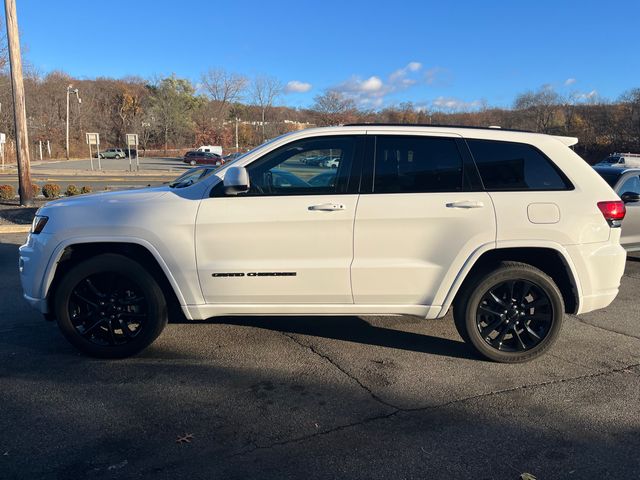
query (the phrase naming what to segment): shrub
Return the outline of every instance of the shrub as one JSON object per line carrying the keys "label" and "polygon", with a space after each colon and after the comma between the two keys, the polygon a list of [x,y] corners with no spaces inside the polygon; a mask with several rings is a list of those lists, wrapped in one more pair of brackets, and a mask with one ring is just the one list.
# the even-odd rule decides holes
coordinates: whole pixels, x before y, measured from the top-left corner
{"label": "shrub", "polygon": [[89,186],[82,186],[80,192],[82,194],[90,193],[92,192],[92,188]]}
{"label": "shrub", "polygon": [[15,190],[13,186],[11,185],[0,185],[0,199],[6,200],[10,200],[14,199],[15,195]]}
{"label": "shrub", "polygon": [[32,183],[31,186],[32,190],[32,194],[34,198],[38,196],[40,192],[40,186],[35,183]]}
{"label": "shrub", "polygon": [[60,194],[60,188],[57,184],[53,184],[47,183],[49,184],[45,184],[42,188],[42,194],[43,194],[45,198],[57,198]]}
{"label": "shrub", "polygon": [[71,196],[78,195],[80,192],[78,188],[75,185],[71,184],[69,184],[65,192],[66,197],[67,196]]}

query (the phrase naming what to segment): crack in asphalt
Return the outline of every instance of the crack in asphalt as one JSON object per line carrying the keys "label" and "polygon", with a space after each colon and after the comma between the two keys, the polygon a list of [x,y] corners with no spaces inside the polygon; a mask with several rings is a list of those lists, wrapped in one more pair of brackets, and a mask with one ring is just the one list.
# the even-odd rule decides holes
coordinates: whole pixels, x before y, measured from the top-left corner
{"label": "crack in asphalt", "polygon": [[633,335],[626,333],[618,331],[605,328],[588,322],[575,315],[568,314],[569,317],[581,323],[607,332],[614,333],[625,336],[630,338],[639,339],[640,341],[640,336]]}
{"label": "crack in asphalt", "polygon": [[381,404],[395,410],[400,410],[400,408],[382,399],[378,396],[368,387],[364,384],[355,376],[346,370],[326,354],[318,351],[313,345],[302,342],[292,335],[285,332],[280,332],[286,337],[290,339],[300,346],[301,346],[309,350],[329,363],[347,377],[359,385],[364,390],[375,400]]}
{"label": "crack in asphalt", "polygon": [[289,338],[297,344],[308,349],[318,356],[327,361],[345,375],[355,382],[371,395],[376,401],[395,410],[391,412],[370,417],[354,422],[337,426],[323,431],[284,440],[273,442],[266,445],[259,445],[253,442],[253,448],[226,456],[227,459],[247,456],[259,450],[266,450],[277,447],[306,441],[318,437],[365,425],[376,421],[389,419],[400,413],[416,413],[441,409],[474,400],[511,393],[521,390],[540,388],[570,382],[576,382],[621,373],[632,373],[637,375],[632,369],[640,367],[640,362],[600,372],[595,372],[573,377],[552,380],[526,385],[521,385],[500,390],[492,391],[453,400],[438,405],[410,408],[403,408],[395,406],[381,399],[367,387],[361,383],[359,379],[348,373],[328,356],[316,350],[313,346],[305,344],[286,332],[280,332],[285,336]]}

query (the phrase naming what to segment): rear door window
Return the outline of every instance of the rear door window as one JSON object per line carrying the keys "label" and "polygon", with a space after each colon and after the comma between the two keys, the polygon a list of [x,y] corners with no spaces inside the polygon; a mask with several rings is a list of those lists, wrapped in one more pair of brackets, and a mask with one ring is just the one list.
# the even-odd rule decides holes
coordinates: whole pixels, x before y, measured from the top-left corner
{"label": "rear door window", "polygon": [[420,136],[411,136],[379,135],[376,141],[374,175],[374,193],[410,193],[433,192],[453,192],[462,191],[463,185],[463,161],[454,138],[447,138]]}
{"label": "rear door window", "polygon": [[566,190],[573,188],[566,176],[543,154],[531,145],[521,143],[485,140],[467,139],[467,142],[477,166],[485,189],[491,191]]}

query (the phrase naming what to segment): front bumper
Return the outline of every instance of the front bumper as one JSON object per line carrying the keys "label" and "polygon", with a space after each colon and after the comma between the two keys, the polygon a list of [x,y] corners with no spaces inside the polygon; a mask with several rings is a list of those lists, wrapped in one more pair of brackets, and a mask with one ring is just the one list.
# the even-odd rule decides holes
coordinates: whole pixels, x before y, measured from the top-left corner
{"label": "front bumper", "polygon": [[18,269],[24,297],[27,302],[42,313],[48,313],[48,303],[46,297],[46,291],[47,280],[46,276],[52,255],[52,235],[44,233],[36,235],[29,234],[25,243],[19,249]]}

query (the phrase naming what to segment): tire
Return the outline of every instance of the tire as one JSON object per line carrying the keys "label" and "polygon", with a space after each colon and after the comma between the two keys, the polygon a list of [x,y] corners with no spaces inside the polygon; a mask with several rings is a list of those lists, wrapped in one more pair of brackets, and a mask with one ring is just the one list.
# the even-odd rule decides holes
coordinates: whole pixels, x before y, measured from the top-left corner
{"label": "tire", "polygon": [[122,158],[119,154],[114,157],[117,159],[121,159]]}
{"label": "tire", "polygon": [[552,278],[540,270],[528,264],[513,262],[502,262],[494,270],[476,275],[467,280],[458,294],[454,303],[454,319],[456,328],[461,337],[481,355],[493,361],[504,363],[520,363],[532,360],[542,355],[555,343],[560,332],[564,315],[564,302],[560,291]]}
{"label": "tire", "polygon": [[152,343],[161,333],[168,321],[167,306],[162,290],[149,272],[140,264],[125,256],[114,254],[104,254],[93,257],[74,266],[64,276],[55,292],[54,301],[54,309],[59,327],[68,341],[81,351],[90,356],[102,358],[124,358],[140,352]]}
{"label": "tire", "polygon": [[198,163],[194,160],[192,160],[189,162],[191,166],[194,166]]}

